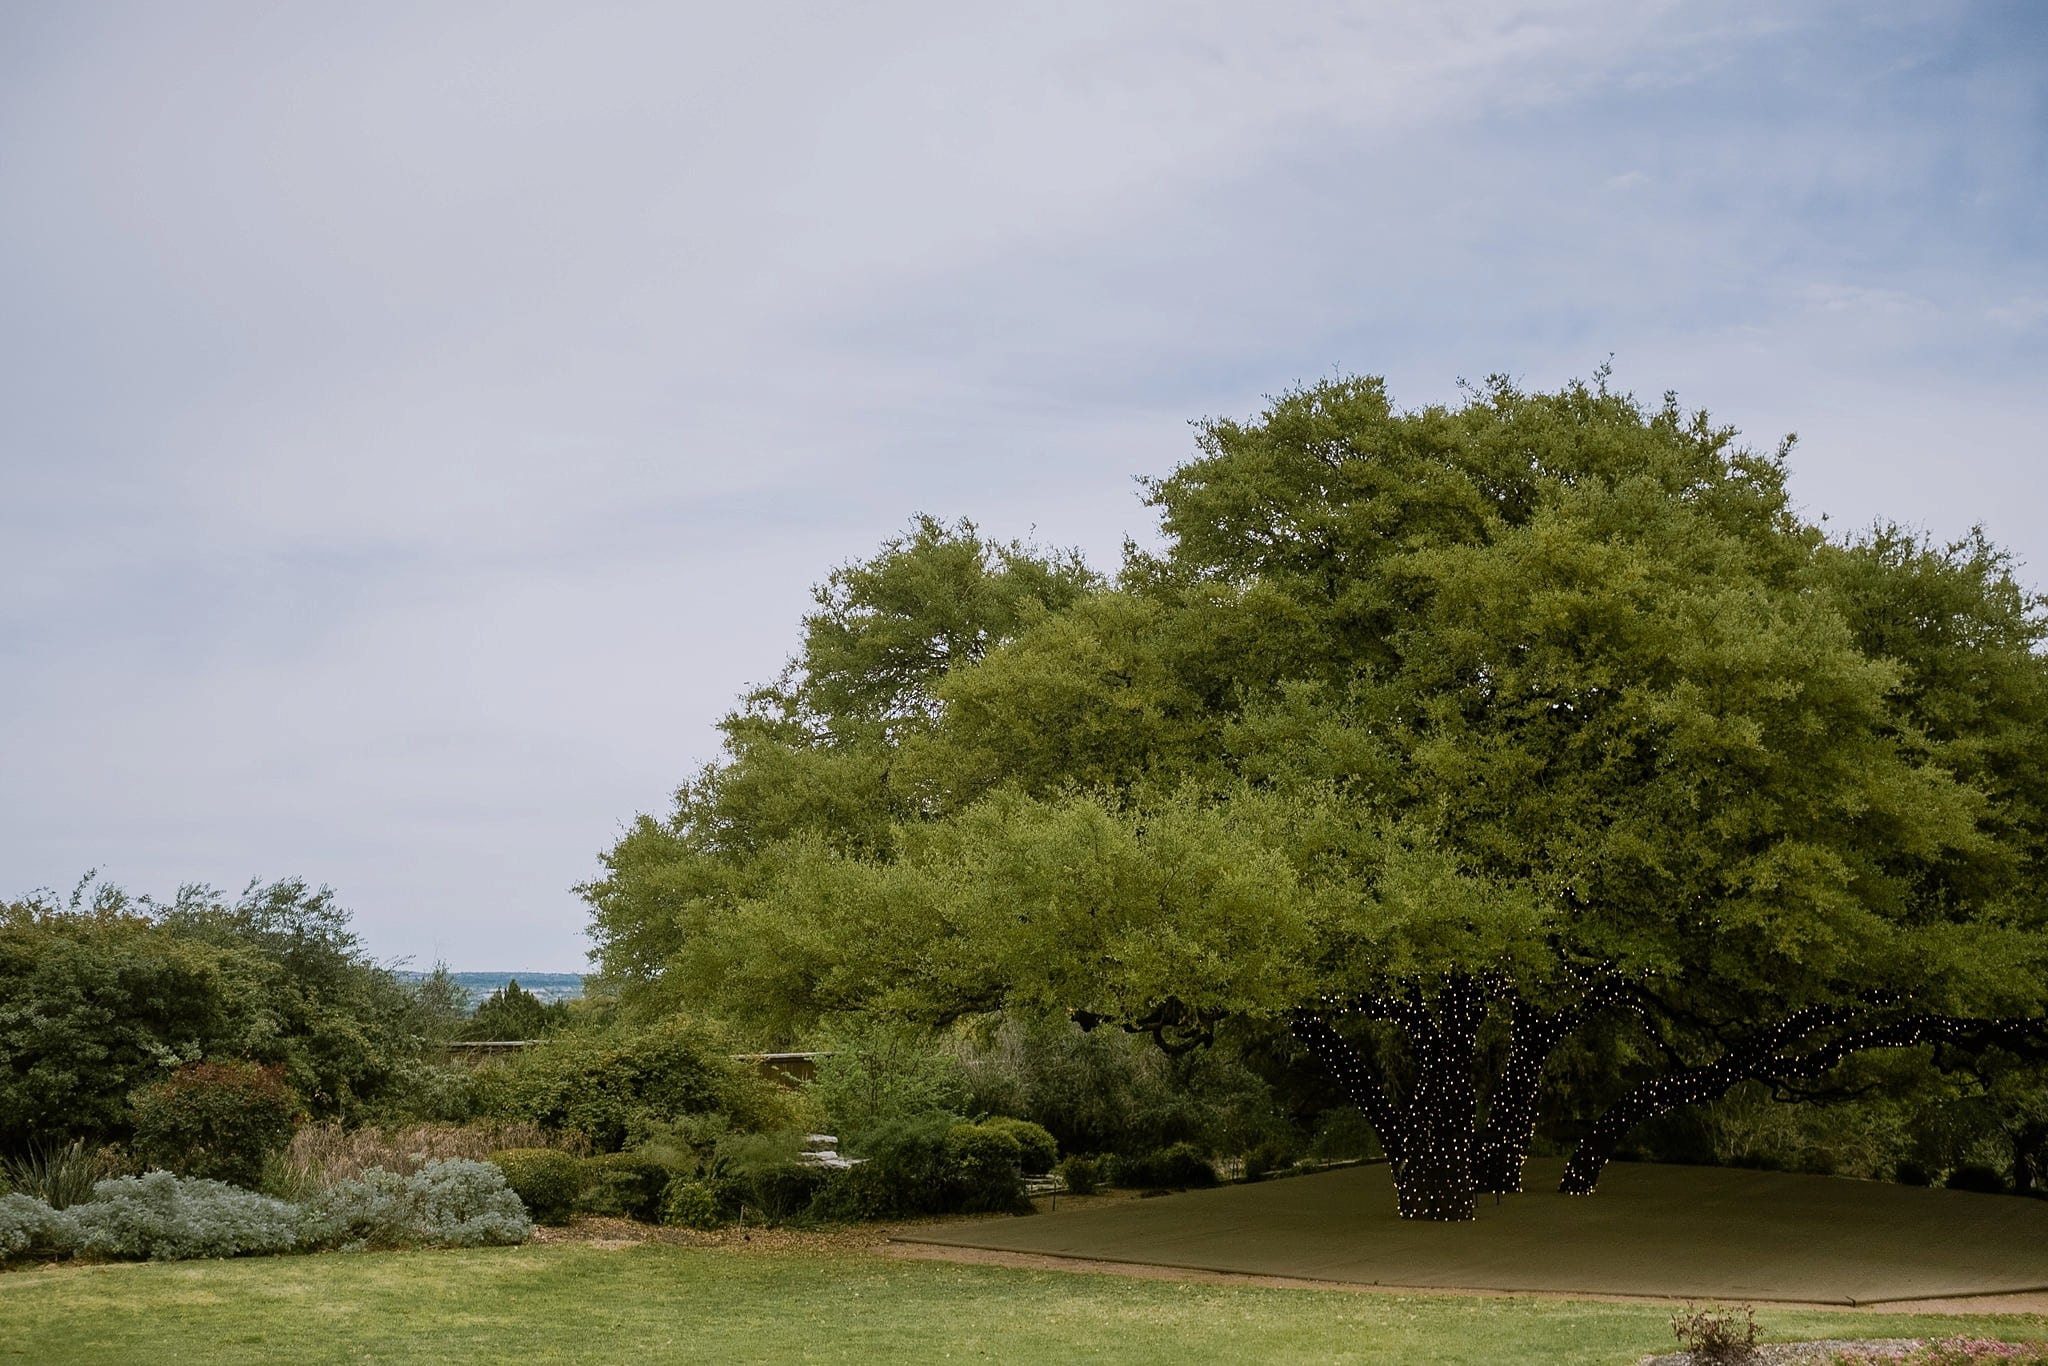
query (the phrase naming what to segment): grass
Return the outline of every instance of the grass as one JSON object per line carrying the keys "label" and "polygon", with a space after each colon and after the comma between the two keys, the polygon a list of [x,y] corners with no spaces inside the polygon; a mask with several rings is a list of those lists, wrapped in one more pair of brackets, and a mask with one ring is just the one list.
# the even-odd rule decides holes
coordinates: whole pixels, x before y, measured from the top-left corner
{"label": "grass", "polygon": [[1532,1191],[1496,1203],[1485,1198],[1474,1223],[1438,1224],[1399,1220],[1385,1168],[1361,1168],[1093,1209],[1078,1201],[1045,1218],[941,1224],[913,1233],[922,1240],[1045,1254],[1371,1284],[1583,1294],[1616,1294],[1867,1305],[1891,1300],[2048,1288],[2048,1202],[1858,1181],[1721,1168],[1615,1164],[1593,1197],[1562,1197],[1553,1192],[1560,1163],[1532,1162]]}
{"label": "grass", "polygon": [[[1673,1346],[1668,1305],[1364,1293],[1170,1282],[893,1259],[878,1255],[556,1243],[464,1252],[345,1254],[226,1262],[65,1267],[0,1274],[0,1363],[224,1363],[408,1361],[433,1363],[923,1361],[1182,1363],[1194,1361],[1449,1363],[1626,1363]],[[2048,1316],[1928,1316],[1768,1309],[1758,1315],[1771,1339],[1972,1334],[2010,1338],[2048,1337]]]}

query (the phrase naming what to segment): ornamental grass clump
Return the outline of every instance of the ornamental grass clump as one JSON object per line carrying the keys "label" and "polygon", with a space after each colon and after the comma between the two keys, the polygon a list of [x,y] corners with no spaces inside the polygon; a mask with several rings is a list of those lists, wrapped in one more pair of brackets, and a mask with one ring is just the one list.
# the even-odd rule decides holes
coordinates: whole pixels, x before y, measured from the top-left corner
{"label": "ornamental grass clump", "polygon": [[37,1199],[59,1211],[89,1199],[97,1182],[121,1174],[117,1152],[103,1148],[89,1148],[81,1138],[60,1146],[31,1146],[22,1153],[0,1160],[0,1193],[8,1190]]}
{"label": "ornamental grass clump", "polygon": [[497,1165],[468,1159],[444,1159],[429,1162],[411,1174],[374,1169],[336,1183],[314,1202],[308,1233],[319,1242],[353,1248],[466,1247],[518,1244],[530,1237],[534,1223]]}
{"label": "ornamental grass clump", "polygon": [[300,1207],[206,1178],[180,1178],[168,1172],[152,1171],[142,1176],[114,1178],[97,1183],[92,1200],[68,1210],[79,1230],[77,1251],[111,1258],[173,1260],[285,1253],[301,1247],[307,1217]]}

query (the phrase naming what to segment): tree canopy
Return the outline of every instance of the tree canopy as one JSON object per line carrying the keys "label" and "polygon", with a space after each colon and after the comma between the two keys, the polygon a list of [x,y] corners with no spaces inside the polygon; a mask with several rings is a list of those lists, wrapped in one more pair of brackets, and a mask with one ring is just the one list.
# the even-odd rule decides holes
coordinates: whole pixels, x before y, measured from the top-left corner
{"label": "tree canopy", "polygon": [[1863,1047],[1923,1045],[2038,1050],[2048,979],[2048,905],[2039,891],[2048,831],[2048,612],[1981,534],[1947,546],[1892,526],[1838,541],[1801,517],[1785,491],[1789,445],[1758,455],[1704,415],[1611,392],[1602,381],[1532,395],[1496,378],[1452,406],[1399,412],[1375,379],[1333,381],[1282,395],[1256,421],[1204,423],[1197,458],[1145,486],[1164,540],[1102,581],[1071,556],[1006,546],[930,521],[829,580],[787,675],[726,720],[727,754],[684,787],[669,818],[639,820],[589,887],[602,965],[627,996],[707,1003],[785,1035],[830,1012],[862,1008],[936,1020],[1007,1007],[1059,1008],[1191,1046],[1232,1017],[1283,1023],[1380,1130],[1407,1215],[1469,1218],[1475,1190],[1517,1190],[1546,1059],[1592,1017],[1618,1014],[1643,1041],[1575,1152],[1567,1188],[1589,1191],[1619,1138],[1642,1119],[1747,1081],[1810,1081]]}

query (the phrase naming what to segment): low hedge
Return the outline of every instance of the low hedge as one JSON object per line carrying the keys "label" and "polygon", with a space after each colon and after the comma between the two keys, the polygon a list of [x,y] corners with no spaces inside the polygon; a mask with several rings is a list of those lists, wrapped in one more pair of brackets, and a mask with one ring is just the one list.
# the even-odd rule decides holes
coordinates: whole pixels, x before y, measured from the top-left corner
{"label": "low hedge", "polygon": [[567,1221],[584,1189],[585,1168],[577,1158],[553,1148],[502,1149],[487,1159],[503,1173],[506,1183],[519,1198],[535,1221],[544,1224],[561,1224]]}

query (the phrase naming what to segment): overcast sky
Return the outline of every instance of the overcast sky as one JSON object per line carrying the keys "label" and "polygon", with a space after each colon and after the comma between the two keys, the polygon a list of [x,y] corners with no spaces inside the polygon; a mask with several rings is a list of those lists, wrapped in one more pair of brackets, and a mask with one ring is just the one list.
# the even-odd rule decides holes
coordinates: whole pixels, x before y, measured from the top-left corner
{"label": "overcast sky", "polygon": [[470,969],[576,970],[585,960],[578,883],[622,827],[715,754],[717,716],[791,653],[810,585],[925,511],[1084,550],[1103,569],[1151,523],[1131,484],[1190,455],[1189,418],[1255,413],[1262,395],[1336,373],[1384,374],[1404,406],[1456,398],[1456,379],[1501,371],[1548,388],[1613,357],[1618,385],[1707,407],[1763,447],[1797,430],[1796,495],[1841,528],[1889,515],[1949,536],[1980,522],[2047,581],[2048,5],[2033,3],[1172,4],[111,5],[14,0],[0,22],[0,898],[101,871],[137,892],[296,874],[335,886],[375,955]]}

